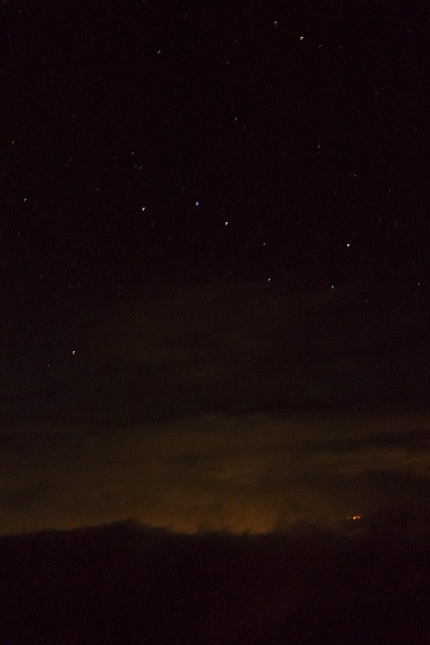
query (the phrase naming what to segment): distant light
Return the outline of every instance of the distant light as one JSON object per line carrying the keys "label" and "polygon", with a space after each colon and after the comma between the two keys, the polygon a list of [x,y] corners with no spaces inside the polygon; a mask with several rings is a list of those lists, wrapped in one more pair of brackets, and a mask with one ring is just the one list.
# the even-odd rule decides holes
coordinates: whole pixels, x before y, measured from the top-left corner
{"label": "distant light", "polygon": [[267,281],[270,282],[271,280],[270,276],[268,279],[267,277]]}
{"label": "distant light", "polygon": [[304,38],[304,36],[300,36],[300,37],[301,42]]}
{"label": "distant light", "polygon": [[350,247],[350,243],[347,243],[346,246],[349,247]]}
{"label": "distant light", "polygon": [[77,354],[76,353],[76,350],[72,350],[71,353],[73,355]]}
{"label": "distant light", "polygon": [[227,221],[225,221],[224,225],[225,223],[225,226],[228,226],[229,222]]}
{"label": "distant light", "polygon": [[195,204],[197,206],[199,206],[199,201],[196,201]]}
{"label": "distant light", "polygon": [[354,521],[359,520],[363,519],[362,518],[362,516],[360,515],[355,515],[353,516],[352,517],[352,518]]}
{"label": "distant light", "polygon": [[336,285],[331,285],[331,287],[329,288],[334,289],[334,286]]}
{"label": "distant light", "polygon": [[278,21],[276,20],[273,22],[274,26],[278,26]]}
{"label": "distant light", "polygon": [[142,213],[143,212],[147,209],[146,208],[144,205],[141,209]]}

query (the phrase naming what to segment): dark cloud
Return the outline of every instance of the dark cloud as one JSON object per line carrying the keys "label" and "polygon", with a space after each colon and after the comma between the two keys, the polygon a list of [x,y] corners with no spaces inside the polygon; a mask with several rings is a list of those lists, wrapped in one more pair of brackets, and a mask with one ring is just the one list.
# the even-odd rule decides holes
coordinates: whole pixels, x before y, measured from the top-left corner
{"label": "dark cloud", "polygon": [[[47,393],[23,387],[24,394],[16,398],[17,383],[4,388],[13,393],[0,400],[1,419],[11,422],[30,418],[106,425],[144,423],[156,420],[166,421],[220,412],[245,414],[254,412],[320,414],[336,409],[364,411],[424,407],[428,401],[426,376],[430,359],[427,338],[426,316],[423,307],[404,305],[376,290],[357,284],[301,294],[292,294],[285,285],[264,282],[180,284],[175,286],[167,281],[113,307],[93,312],[78,333],[63,331],[63,337],[76,337],[76,342],[66,344],[60,358],[47,367],[38,361],[36,382],[42,367]],[[15,377],[12,369],[5,373],[5,380]]]}
{"label": "dark cloud", "polygon": [[309,451],[321,454],[328,453],[335,454],[347,453],[373,447],[384,447],[388,450],[397,447],[403,448],[412,452],[428,452],[430,449],[430,429],[413,429],[398,433],[394,432],[389,432],[367,435],[363,437],[355,437],[322,439],[311,444],[306,444],[298,443],[294,449],[299,453],[305,453]]}
{"label": "dark cloud", "polygon": [[262,283],[229,284],[220,282],[161,289],[122,304],[110,311],[86,337],[80,349],[73,382],[68,378],[69,399],[63,403],[63,410],[71,409],[82,418],[86,412],[93,419],[128,421],[148,420],[152,418],[169,419],[219,411],[298,410],[305,411],[349,408],[364,409],[423,404],[427,396],[424,377],[428,357],[418,342],[425,337],[423,312],[404,309],[374,293],[364,293],[359,284],[298,295],[291,294],[281,285]]}
{"label": "dark cloud", "polygon": [[411,429],[410,431],[398,433],[396,434],[384,433],[370,437],[370,441],[374,441],[375,445],[380,445],[390,447],[398,446],[414,452],[428,452],[430,448],[430,429],[426,428],[420,429]]}
{"label": "dark cloud", "polygon": [[397,504],[414,508],[425,507],[430,497],[429,461],[430,449],[411,450],[407,440],[410,431],[413,445],[416,427],[424,427],[429,418],[415,414],[358,417],[334,414],[324,420],[263,415],[218,415],[201,416],[164,424],[119,428],[98,426],[96,433],[84,426],[50,426],[46,424],[26,424],[3,430],[0,465],[3,481],[1,497],[2,516],[0,529],[2,533],[27,531],[46,527],[61,528],[94,524],[131,518],[153,526],[169,526],[176,530],[193,531],[206,527],[258,532],[305,521],[324,525],[338,523],[354,513],[366,516]]}
{"label": "dark cloud", "polygon": [[[329,525],[353,514],[367,515],[397,503],[424,505],[428,497],[429,415],[404,403],[424,395],[426,354],[415,350],[416,338],[422,337],[423,319],[416,313],[388,306],[374,297],[367,310],[364,306],[359,285],[298,295],[287,293],[281,285],[257,283],[231,284],[219,283],[160,288],[98,315],[98,323],[87,328],[67,368],[57,370],[56,395],[48,401],[40,423],[15,417],[0,426],[0,470],[3,478],[0,532],[33,530],[37,528],[79,526],[131,518],[153,526],[170,526],[176,530],[195,531],[201,526],[266,532],[276,526],[306,521]],[[401,339],[406,327],[409,332],[403,348]]]}

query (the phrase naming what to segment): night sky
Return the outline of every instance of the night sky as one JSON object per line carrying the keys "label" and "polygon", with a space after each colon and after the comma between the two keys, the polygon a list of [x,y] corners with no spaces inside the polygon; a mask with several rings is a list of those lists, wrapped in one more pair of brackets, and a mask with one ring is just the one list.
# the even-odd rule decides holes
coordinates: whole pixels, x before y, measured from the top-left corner
{"label": "night sky", "polygon": [[1,274],[0,349],[0,534],[83,526],[130,518],[146,524],[191,532],[203,527],[259,532],[304,521],[325,525],[396,508],[430,509],[429,326],[429,199],[428,95],[429,19],[422,3],[381,1],[193,1],[51,2],[5,0],[0,13],[1,128],[0,149]]}

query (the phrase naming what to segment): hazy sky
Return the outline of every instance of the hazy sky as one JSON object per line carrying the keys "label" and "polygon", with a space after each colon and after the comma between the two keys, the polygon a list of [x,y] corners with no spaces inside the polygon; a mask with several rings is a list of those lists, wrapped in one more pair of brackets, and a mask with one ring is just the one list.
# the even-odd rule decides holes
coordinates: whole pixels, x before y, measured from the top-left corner
{"label": "hazy sky", "polygon": [[[1,428],[2,532],[26,531],[37,528],[78,526],[131,517],[148,524],[189,531],[205,527],[263,531],[301,521],[336,524],[355,514],[364,515],[394,507],[420,508],[427,504],[429,492],[430,425],[425,406],[425,383],[420,382],[428,356],[419,352],[426,323],[419,310],[392,310],[386,302],[382,306],[377,293],[367,289],[368,308],[362,306],[363,285],[288,296],[280,286],[251,282],[243,285],[220,283],[163,288],[104,312],[85,332],[52,383],[52,397],[32,402],[18,414],[16,403],[9,403],[10,420]],[[409,329],[409,339],[403,339],[403,328]]]}
{"label": "hazy sky", "polygon": [[137,425],[126,429],[107,427],[77,432],[76,427],[64,425],[23,424],[11,434],[3,430],[1,435],[2,503],[1,531],[5,533],[47,528],[68,528],[130,518],[152,525],[188,531],[204,528],[227,528],[231,530],[260,532],[302,521],[326,524],[339,523],[352,515],[407,508],[416,511],[426,508],[430,492],[429,473],[430,435],[428,414],[413,414],[342,416],[329,414],[313,419],[290,415],[276,418],[267,414],[241,415],[211,414],[156,426]]}

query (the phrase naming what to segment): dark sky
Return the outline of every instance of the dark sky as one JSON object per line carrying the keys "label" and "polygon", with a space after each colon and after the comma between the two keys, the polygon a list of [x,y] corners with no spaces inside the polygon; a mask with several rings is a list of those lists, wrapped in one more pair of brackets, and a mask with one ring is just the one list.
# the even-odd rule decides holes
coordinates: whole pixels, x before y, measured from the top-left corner
{"label": "dark sky", "polygon": [[428,331],[429,169],[427,116],[429,19],[420,2],[157,2],[125,2],[3,2],[0,21],[1,121],[1,332],[0,431],[3,484],[1,532],[72,526],[132,517],[148,523],[192,531],[202,525],[257,530],[302,519],[320,522],[401,505],[424,504],[430,492],[429,358]]}

